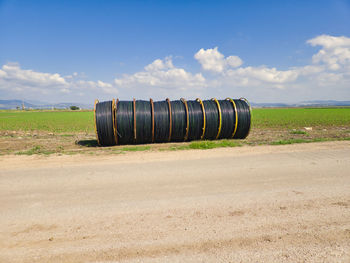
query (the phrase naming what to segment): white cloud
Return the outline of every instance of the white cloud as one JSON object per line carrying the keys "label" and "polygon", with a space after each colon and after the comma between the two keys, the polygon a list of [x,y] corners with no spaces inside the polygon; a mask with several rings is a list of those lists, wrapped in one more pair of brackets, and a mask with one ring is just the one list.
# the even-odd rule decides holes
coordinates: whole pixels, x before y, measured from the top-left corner
{"label": "white cloud", "polygon": [[97,82],[93,81],[87,81],[79,79],[77,72],[64,77],[57,73],[46,73],[34,71],[35,70],[22,69],[18,63],[9,63],[2,66],[0,70],[0,92],[9,98],[41,99],[48,100],[79,100],[79,97],[89,97],[104,94],[118,94],[118,89],[111,84],[98,80]]}
{"label": "white cloud", "polygon": [[307,43],[311,44],[313,46],[321,46],[327,49],[330,49],[340,47],[350,47],[350,38],[343,36],[338,37],[327,35],[321,35],[307,41]]}
{"label": "white cloud", "polygon": [[10,63],[3,65],[0,71],[0,97],[38,99],[55,99],[56,101],[89,100],[93,101],[94,98],[109,99],[120,96],[124,99],[151,97],[155,99],[162,99],[166,97],[175,98],[185,97],[189,98],[200,97],[204,98],[229,96],[234,97],[245,96],[256,101],[298,101],[310,99],[350,99],[350,38],[343,36],[337,37],[325,35],[321,35],[306,41],[309,45],[322,47],[310,59],[310,64],[284,69],[262,65],[254,66],[242,66],[242,60],[237,56],[226,56],[218,51],[217,47],[209,49],[201,49],[193,56],[201,65],[203,70],[193,73],[174,65],[171,56],[161,59],[156,59],[142,70],[131,74],[125,74],[117,78],[111,83],[100,80],[94,81],[87,80],[86,76],[76,73],[65,76],[55,73],[45,73],[27,69],[23,69],[17,64]]}
{"label": "white cloud", "polygon": [[1,79],[10,82],[14,82],[20,86],[25,86],[27,85],[35,87],[40,86],[52,86],[52,85],[56,86],[68,85],[64,78],[59,75],[61,74],[54,74],[37,72],[30,70],[25,70],[21,69],[19,65],[14,63],[11,63],[3,65],[0,75]]}
{"label": "white cloud", "polygon": [[[285,96],[282,100],[289,100],[295,98],[294,101],[300,101],[302,96],[312,93],[315,98],[320,98],[327,99],[331,98],[344,99],[344,94],[350,97],[350,89],[346,88],[350,81],[350,38],[322,35],[315,38],[308,40],[307,43],[313,46],[322,46],[321,50],[312,57],[312,64],[298,67],[291,67],[285,70],[280,70],[274,67],[260,66],[255,67],[253,66],[231,68],[226,64],[231,56],[226,57],[218,51],[218,47],[211,49],[201,49],[194,55],[204,70],[209,70],[217,74],[207,79],[208,87],[215,87],[217,93],[220,90],[227,93],[233,92],[249,94],[254,98],[258,94],[262,95],[255,100],[267,100],[267,94],[273,94],[273,90],[280,96]],[[295,91],[295,96],[291,95]]]}
{"label": "white cloud", "polygon": [[259,82],[264,82],[274,84],[278,84],[290,82],[295,80],[298,76],[297,70],[292,70],[280,71],[275,68],[270,68],[263,66],[261,67],[250,67],[240,68],[232,70],[228,70],[226,75],[230,77],[234,77],[238,80],[244,80],[244,85],[249,85],[253,83],[259,84]]}
{"label": "white cloud", "polygon": [[178,68],[174,66],[171,57],[168,57],[163,60],[159,59],[153,61],[150,65],[145,66],[144,71],[137,72],[131,75],[124,74],[121,78],[116,78],[114,82],[118,87],[128,89],[132,88],[147,89],[152,88],[161,89],[172,90],[173,93],[175,89],[183,91],[188,90],[201,88],[205,87],[206,83],[205,79],[201,73],[193,74],[189,72],[182,68]]}
{"label": "white cloud", "polygon": [[172,61],[172,59],[169,55],[169,57],[167,57],[163,60],[159,59],[154,60],[152,63],[146,66],[145,65],[145,70],[150,72],[153,71],[157,71],[161,70],[174,68]]}
{"label": "white cloud", "polygon": [[216,47],[212,49],[208,49],[204,50],[203,48],[198,51],[194,56],[194,57],[201,65],[204,70],[206,70],[216,72],[223,72],[226,68],[231,67],[237,67],[241,66],[243,62],[242,61],[238,56],[230,56],[226,58],[218,51],[218,47]]}
{"label": "white cloud", "polygon": [[322,48],[318,53],[313,56],[313,63],[317,64],[324,63],[330,70],[335,71],[340,70],[345,67],[346,69],[350,69],[350,38],[343,36],[337,37],[326,35],[323,35],[316,37],[307,41],[310,45],[315,46],[321,46]]}

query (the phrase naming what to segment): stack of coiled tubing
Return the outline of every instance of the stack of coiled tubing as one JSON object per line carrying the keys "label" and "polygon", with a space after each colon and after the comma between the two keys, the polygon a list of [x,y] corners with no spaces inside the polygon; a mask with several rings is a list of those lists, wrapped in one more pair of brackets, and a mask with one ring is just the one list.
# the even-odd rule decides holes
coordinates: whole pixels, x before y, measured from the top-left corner
{"label": "stack of coiled tubing", "polygon": [[238,99],[231,99],[219,100],[215,99],[201,101],[203,100],[198,99],[191,101],[187,101],[183,99],[172,101],[169,100],[153,102],[153,100],[146,101],[142,100],[124,101],[115,100],[102,102],[96,100],[94,105],[95,129],[98,143],[102,146],[109,146],[119,144],[135,144],[168,142],[172,141],[177,142],[195,140],[236,139],[243,139],[247,137],[249,133],[251,124],[251,109],[248,101],[244,98]]}

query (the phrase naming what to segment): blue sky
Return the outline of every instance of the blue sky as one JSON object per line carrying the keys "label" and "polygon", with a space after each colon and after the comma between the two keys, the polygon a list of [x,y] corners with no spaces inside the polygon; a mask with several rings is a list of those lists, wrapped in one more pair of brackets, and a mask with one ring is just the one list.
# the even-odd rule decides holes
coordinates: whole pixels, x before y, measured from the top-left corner
{"label": "blue sky", "polygon": [[350,99],[350,1],[133,1],[0,1],[0,99],[33,99],[53,102],[64,101],[82,102],[96,98],[102,99],[119,98],[162,99],[166,97],[177,98],[244,97],[257,102],[293,102],[316,99]]}

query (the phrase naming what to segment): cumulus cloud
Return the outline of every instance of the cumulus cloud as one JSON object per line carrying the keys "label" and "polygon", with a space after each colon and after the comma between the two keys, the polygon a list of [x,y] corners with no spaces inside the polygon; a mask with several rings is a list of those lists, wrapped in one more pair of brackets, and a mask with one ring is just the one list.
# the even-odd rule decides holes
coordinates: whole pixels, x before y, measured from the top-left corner
{"label": "cumulus cloud", "polygon": [[[281,90],[285,90],[285,94],[289,93],[285,99],[288,100],[293,92],[298,92],[304,95],[312,91],[316,97],[320,95],[334,97],[338,90],[338,99],[341,98],[340,94],[346,94],[350,96],[350,90],[346,88],[350,81],[350,38],[342,36],[337,37],[326,35],[322,35],[315,38],[305,41],[312,46],[321,46],[321,49],[312,58],[312,64],[296,67],[291,67],[285,70],[280,70],[274,67],[260,66],[251,66],[243,67],[240,62],[232,66],[227,63],[232,56],[225,57],[216,47],[212,49],[201,49],[195,54],[195,58],[201,64],[203,69],[216,73],[211,78],[207,78],[208,87],[213,87],[226,91],[230,90],[241,93],[259,94],[264,94],[262,91],[273,93],[273,91]],[[284,93],[281,91],[280,96]],[[329,87],[327,91],[325,87]]]}
{"label": "cumulus cloud", "polygon": [[315,46],[320,46],[323,48],[319,52],[312,57],[313,63],[317,64],[319,63],[323,63],[327,65],[328,69],[335,71],[340,70],[345,67],[349,70],[350,60],[350,38],[343,36],[337,37],[326,35],[323,35],[316,37],[307,41],[310,45]]}
{"label": "cumulus cloud", "polygon": [[0,70],[0,92],[8,97],[16,98],[37,99],[43,97],[51,101],[56,99],[73,100],[77,97],[84,97],[87,93],[92,93],[96,95],[96,93],[117,94],[118,90],[112,84],[101,81],[88,81],[79,79],[77,72],[64,77],[57,73],[45,73],[27,69],[22,69],[18,63],[6,63]]}
{"label": "cumulus cloud", "polygon": [[206,49],[206,50],[202,48],[194,55],[194,57],[201,65],[204,70],[206,70],[216,72],[223,72],[226,68],[233,67],[233,68],[241,66],[243,62],[238,56],[230,56],[226,58],[225,58],[223,54],[218,51],[218,47],[216,47],[212,49]]}
{"label": "cumulus cloud", "polygon": [[275,88],[282,88],[281,84],[293,81],[298,77],[298,73],[296,70],[292,70],[280,71],[275,68],[270,68],[262,66],[263,67],[250,67],[240,68],[233,70],[228,70],[224,77],[230,81],[234,80],[238,84],[241,86],[255,86],[263,84],[261,83],[276,84]]}
{"label": "cumulus cloud", "polygon": [[193,74],[189,72],[182,68],[174,67],[171,56],[164,59],[158,59],[154,60],[150,65],[145,66],[143,71],[137,72],[131,75],[126,74],[121,77],[114,80],[114,84],[118,87],[128,89],[132,88],[149,89],[153,91],[161,92],[167,89],[167,91],[163,93],[169,93],[173,94],[179,91],[183,92],[187,91],[190,92],[194,89],[198,89],[202,88],[206,86],[206,80],[201,73]]}
{"label": "cumulus cloud", "polygon": [[207,70],[217,74],[213,79],[208,80],[212,82],[208,86],[244,87],[265,86],[267,84],[271,87],[280,88],[278,89],[284,88],[283,84],[294,81],[298,78],[299,72],[297,69],[293,69],[281,71],[274,68],[269,68],[265,66],[251,67],[253,66],[241,67],[243,63],[239,57],[235,56],[230,56],[226,57],[221,53],[219,52],[218,47],[211,49],[200,49],[194,56],[198,61],[204,70]]}
{"label": "cumulus cloud", "polygon": [[55,74],[36,72],[32,70],[24,70],[20,68],[19,64],[13,63],[9,63],[4,65],[0,71],[0,76],[3,81],[14,82],[18,86],[26,86],[28,85],[36,87],[39,86],[61,86],[68,85],[64,78],[59,75],[61,74]]}
{"label": "cumulus cloud", "polygon": [[350,38],[343,36],[320,35],[305,42],[314,47],[321,47],[310,59],[306,65],[282,69],[260,65],[255,66],[251,65],[243,66],[243,60],[237,56],[222,54],[217,47],[206,49],[201,48],[194,54],[194,58],[198,61],[202,68],[200,72],[193,73],[181,67],[176,66],[171,56],[160,59],[156,59],[141,70],[132,74],[123,74],[110,83],[99,80],[95,81],[88,80],[75,72],[66,76],[56,73],[45,73],[27,69],[22,69],[19,64],[11,63],[3,65],[0,69],[0,97],[25,98],[53,98],[57,101],[78,100],[91,100],[95,98],[110,99],[114,97],[121,97],[126,100],[135,97],[160,99],[166,97],[174,98],[185,97],[189,98],[198,97],[224,97],[229,96],[236,97],[245,96],[256,101],[297,101],[309,99],[350,99]]}

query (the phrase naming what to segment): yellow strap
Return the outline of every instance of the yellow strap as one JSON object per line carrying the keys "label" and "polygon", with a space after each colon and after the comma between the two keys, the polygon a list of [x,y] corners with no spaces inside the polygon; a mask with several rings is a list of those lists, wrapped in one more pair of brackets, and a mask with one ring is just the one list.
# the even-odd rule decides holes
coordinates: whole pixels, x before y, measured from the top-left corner
{"label": "yellow strap", "polygon": [[96,115],[96,104],[100,102],[96,99],[94,103],[94,121],[95,125],[94,125],[96,137],[98,144],[99,146],[100,144],[100,142],[98,136],[97,130]]}
{"label": "yellow strap", "polygon": [[133,115],[134,131],[134,139],[135,143],[137,139],[137,134],[136,119],[136,101],[134,97],[133,99]]}
{"label": "yellow strap", "polygon": [[151,98],[150,100],[151,108],[152,124],[152,144],[154,141],[154,130],[155,126],[154,119],[154,108],[153,99]]}
{"label": "yellow strap", "polygon": [[112,102],[113,119],[113,126],[115,141],[116,144],[118,144],[117,127],[117,120],[116,115],[117,117],[116,113],[117,111],[117,105],[119,101],[119,100],[118,98],[116,102],[114,98]]}
{"label": "yellow strap", "polygon": [[236,132],[238,124],[238,115],[236,105],[233,99],[229,98],[225,98],[230,101],[232,101],[230,102],[234,105],[233,106],[235,113],[235,123],[234,132],[233,130],[232,138],[233,138]]}
{"label": "yellow strap", "polygon": [[221,108],[219,103],[217,99],[215,98],[211,99],[214,100],[216,102],[219,113],[219,123],[218,132],[216,138],[217,139],[219,138],[221,131],[222,123],[222,119]]}
{"label": "yellow strap", "polygon": [[171,141],[172,129],[172,115],[171,104],[169,98],[166,99],[166,100],[168,104],[169,114],[169,134],[168,141]]}
{"label": "yellow strap", "polygon": [[183,98],[181,98],[181,101],[184,103],[186,111],[187,122],[186,133],[184,139],[185,142],[188,138],[189,128],[189,115],[187,101]]}
{"label": "yellow strap", "polygon": [[203,139],[205,134],[206,124],[206,118],[204,105],[201,99],[197,98],[196,100],[199,102],[202,108],[203,116],[203,125],[201,139]]}

